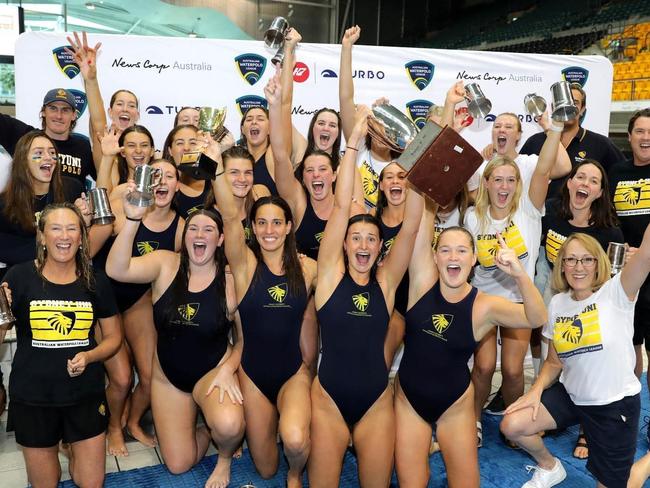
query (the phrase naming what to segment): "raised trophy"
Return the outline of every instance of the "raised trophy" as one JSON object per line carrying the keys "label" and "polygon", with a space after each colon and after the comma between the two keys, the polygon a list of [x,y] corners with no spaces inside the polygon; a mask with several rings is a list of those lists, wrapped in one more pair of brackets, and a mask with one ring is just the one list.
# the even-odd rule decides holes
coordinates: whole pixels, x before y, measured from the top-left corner
{"label": "raised trophy", "polygon": [[88,199],[92,216],[92,223],[98,225],[103,225],[112,223],[116,218],[112,212],[106,188],[95,188],[90,190],[88,195]]}
{"label": "raised trophy", "polygon": [[484,94],[478,83],[471,83],[465,86],[465,99],[467,104],[468,110],[472,117],[477,119],[484,118],[489,114],[492,107],[492,103]]}
{"label": "raised trophy", "polygon": [[6,295],[5,288],[0,285],[0,327],[7,328],[11,324],[15,323],[15,318],[13,314]]}
{"label": "raised trophy", "polygon": [[627,249],[625,244],[623,243],[610,242],[608,246],[607,252],[611,265],[611,276],[618,274],[622,269],[625,263],[625,258]]}
{"label": "raised trophy", "polygon": [[286,32],[290,28],[288,21],[282,17],[276,17],[272,22],[269,28],[265,33],[264,40],[266,46],[271,50],[277,50],[271,61],[273,65],[280,64],[281,67],[284,57],[284,51],[283,51]]}
{"label": "raised trophy", "polygon": [[148,207],[154,203],[154,190],[162,182],[162,172],[160,168],[154,168],[148,165],[137,165],[134,171],[134,181],[137,188],[127,195],[127,201],[131,204],[140,207]]}
{"label": "raised trophy", "polygon": [[579,112],[574,100],[569,83],[565,81],[555,82],[551,87],[552,98],[551,107],[551,118],[557,121],[566,122],[574,119],[578,117]]}
{"label": "raised trophy", "polygon": [[374,139],[386,145],[394,151],[402,153],[396,162],[407,172],[407,179],[419,192],[443,206],[449,204],[480,165],[483,160],[480,154],[454,130],[448,127],[443,128],[429,120],[419,132],[413,121],[389,103],[373,107],[373,117],[368,118],[368,134]]}
{"label": "raised trophy", "polygon": [[[194,151],[183,154],[179,166],[179,171],[187,174],[193,178],[199,180],[210,180],[215,178],[215,174],[218,163],[200,151]],[[200,130],[209,134],[215,141],[221,141],[229,131],[224,127],[227,111],[226,107],[220,108],[202,107],[199,112],[199,120],[198,125]]]}
{"label": "raised trophy", "polygon": [[545,99],[535,93],[529,93],[524,98],[524,105],[526,112],[530,115],[534,117],[538,117],[542,115],[545,111],[547,107],[547,103]]}

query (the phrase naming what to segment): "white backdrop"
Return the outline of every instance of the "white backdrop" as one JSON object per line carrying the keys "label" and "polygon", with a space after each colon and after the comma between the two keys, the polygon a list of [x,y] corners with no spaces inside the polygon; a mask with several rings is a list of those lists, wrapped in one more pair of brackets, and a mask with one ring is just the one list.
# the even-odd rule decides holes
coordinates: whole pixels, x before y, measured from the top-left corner
{"label": "white backdrop", "polygon": [[[371,104],[376,98],[387,96],[392,103],[414,119],[423,116],[430,103],[442,104],[447,89],[455,80],[476,81],[493,104],[492,114],[487,119],[506,111],[518,114],[523,118],[523,141],[540,128],[524,113],[523,98],[527,93],[536,92],[550,101],[549,86],[565,77],[571,81],[582,81],[587,92],[587,113],[582,125],[592,130],[606,135],[608,131],[613,70],[610,61],[600,56],[566,56],[365,46],[354,46],[353,67],[356,103]],[[171,127],[176,111],[183,106],[228,106],[227,124],[234,134],[239,135],[240,110],[236,101],[259,103],[266,82],[275,70],[270,60],[274,53],[267,51],[262,41],[244,41],[104,35],[89,35],[89,44],[102,43],[98,64],[100,85],[106,105],[113,91],[124,88],[134,91],[140,99],[141,123],[150,129],[159,148]],[[16,90],[17,118],[38,126],[38,115],[44,94],[49,88],[61,87],[76,90],[80,100],[84,98],[82,77],[60,51],[67,43],[65,34],[29,32],[20,36],[16,44]],[[293,122],[305,134],[312,114],[324,106],[338,108],[338,78],[340,45],[306,44],[298,46],[294,85]],[[462,135],[479,149],[489,142],[490,123],[476,120]],[[77,127],[79,132],[88,132],[88,112],[86,108]]]}

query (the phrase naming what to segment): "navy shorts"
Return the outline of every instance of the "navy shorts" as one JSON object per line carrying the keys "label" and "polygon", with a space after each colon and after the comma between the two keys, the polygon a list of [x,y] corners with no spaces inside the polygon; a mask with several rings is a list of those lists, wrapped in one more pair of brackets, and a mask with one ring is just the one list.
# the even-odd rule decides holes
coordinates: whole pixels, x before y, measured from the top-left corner
{"label": "navy shorts", "polygon": [[101,395],[70,406],[34,406],[11,400],[8,416],[8,431],[14,430],[16,443],[26,448],[43,448],[55,446],[61,441],[65,443],[72,443],[92,438],[104,432],[108,426],[109,412],[105,396]]}
{"label": "navy shorts", "polygon": [[559,381],[543,392],[541,401],[556,422],[558,430],[577,424],[582,424],[589,449],[587,468],[599,482],[610,488],[626,488],[636,449],[640,411],[640,395],[629,396],[606,405],[590,406],[575,405],[561,383]]}

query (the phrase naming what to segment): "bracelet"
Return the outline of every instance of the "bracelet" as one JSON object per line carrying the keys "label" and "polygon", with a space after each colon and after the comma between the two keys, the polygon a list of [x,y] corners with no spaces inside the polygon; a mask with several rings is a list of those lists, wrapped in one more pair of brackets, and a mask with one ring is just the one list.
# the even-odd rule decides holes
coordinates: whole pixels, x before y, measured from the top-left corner
{"label": "bracelet", "polygon": [[142,218],[132,218],[127,215],[126,218],[127,220],[135,222],[141,222],[142,220]]}
{"label": "bracelet", "polygon": [[549,130],[550,130],[554,132],[561,132],[563,131],[563,127],[556,126],[552,124],[550,124]]}
{"label": "bracelet", "polygon": [[346,150],[347,149],[355,151],[359,152],[358,151],[358,149],[350,146],[346,146]]}
{"label": "bracelet", "polygon": [[225,169],[220,172],[215,174],[215,178],[219,176],[224,174],[225,173]]}

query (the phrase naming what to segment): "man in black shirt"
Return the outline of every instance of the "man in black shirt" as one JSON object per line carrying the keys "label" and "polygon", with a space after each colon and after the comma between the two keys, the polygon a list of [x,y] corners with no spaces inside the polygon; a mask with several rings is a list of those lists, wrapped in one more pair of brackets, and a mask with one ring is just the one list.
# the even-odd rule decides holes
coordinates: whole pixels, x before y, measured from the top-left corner
{"label": "man in black shirt", "polygon": [[[87,137],[72,132],[76,123],[77,113],[74,95],[68,91],[61,88],[49,90],[45,96],[41,111],[42,127],[46,134],[55,141],[61,167],[62,174],[77,179],[85,188],[87,176],[96,180],[96,169],[93,161],[90,143]],[[8,115],[0,114],[0,144],[13,156],[17,141],[25,134],[35,128]]]}
{"label": "man in black shirt", "polygon": [[[580,126],[580,119],[586,111],[586,94],[582,87],[579,83],[571,83],[571,89],[574,100],[579,112],[578,117],[571,121],[565,122],[561,140],[569,156],[573,166],[586,159],[598,160],[608,173],[612,166],[625,158],[617,147],[605,136],[588,130]],[[523,154],[539,154],[546,137],[545,133],[541,132],[528,138],[519,152]],[[564,177],[550,182],[547,199],[559,197]]]}
{"label": "man in black shirt", "polygon": [[[635,252],[642,240],[643,233],[650,222],[650,107],[634,113],[628,125],[628,135],[633,156],[632,160],[624,161],[614,166],[609,172],[610,190],[625,239],[630,247],[630,253]],[[646,354],[650,355],[650,278],[640,288],[637,304],[635,308],[634,327],[634,343],[636,355],[636,362],[635,373],[640,377],[643,368],[642,347],[645,339]]]}

